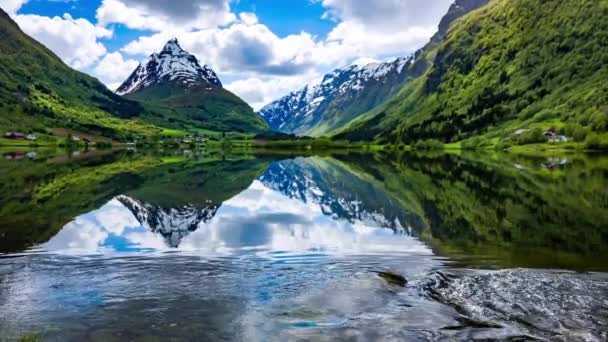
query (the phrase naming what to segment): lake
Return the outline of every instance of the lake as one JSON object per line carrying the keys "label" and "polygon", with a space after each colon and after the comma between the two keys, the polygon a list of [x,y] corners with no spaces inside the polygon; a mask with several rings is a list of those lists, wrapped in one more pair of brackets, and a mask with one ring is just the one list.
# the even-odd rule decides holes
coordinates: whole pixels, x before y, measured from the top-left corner
{"label": "lake", "polygon": [[242,341],[403,341],[498,339],[528,340],[605,341],[608,337],[608,156],[567,154],[528,156],[501,154],[327,152],[302,156],[265,151],[183,151],[179,152],[95,151],[64,154],[7,151],[0,163],[0,335],[12,341],[25,336],[51,341],[155,341],[159,340]]}

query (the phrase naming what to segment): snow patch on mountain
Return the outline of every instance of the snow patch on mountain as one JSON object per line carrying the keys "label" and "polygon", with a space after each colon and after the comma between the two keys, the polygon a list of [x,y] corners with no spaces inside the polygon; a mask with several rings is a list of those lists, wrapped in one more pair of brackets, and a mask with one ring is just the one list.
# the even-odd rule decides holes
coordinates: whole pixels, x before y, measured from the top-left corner
{"label": "snow patch on mountain", "polygon": [[320,82],[308,85],[273,102],[262,108],[259,113],[269,124],[273,130],[282,130],[287,123],[298,117],[314,115],[322,108],[338,96],[355,97],[366,90],[371,83],[385,82],[389,75],[395,74],[400,75],[407,72],[407,68],[413,61],[413,56],[405,58],[398,58],[390,62],[382,63],[373,63],[363,66],[353,65],[343,69],[337,69],[325,75]]}
{"label": "snow patch on mountain", "polygon": [[153,53],[146,61],[142,62],[130,76],[115,92],[119,95],[124,95],[135,92],[156,84],[161,84],[167,82],[174,82],[186,87],[205,84],[215,87],[223,87],[216,73],[207,65],[201,66],[195,56],[183,50],[176,39],[169,40],[160,53]]}

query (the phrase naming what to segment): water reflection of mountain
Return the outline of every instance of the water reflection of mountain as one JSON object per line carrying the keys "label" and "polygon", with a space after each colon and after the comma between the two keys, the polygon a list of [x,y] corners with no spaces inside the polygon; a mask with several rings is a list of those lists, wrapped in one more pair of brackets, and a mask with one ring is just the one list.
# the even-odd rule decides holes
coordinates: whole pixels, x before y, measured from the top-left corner
{"label": "water reflection of mountain", "polygon": [[430,155],[403,153],[402,154],[352,155],[339,157],[356,174],[390,193],[406,210],[417,214],[425,222],[416,233],[445,253],[454,256],[465,256],[478,260],[487,259],[497,261],[508,267],[561,267],[573,269],[606,269],[608,265],[608,202],[607,181],[608,159],[600,156],[569,156],[569,162],[549,170],[545,167],[547,158],[510,155],[467,155],[461,156],[446,154]]}
{"label": "water reflection of mountain", "polygon": [[182,239],[192,232],[196,231],[201,223],[206,223],[214,217],[220,205],[214,205],[204,208],[200,208],[190,205],[174,208],[165,208],[159,207],[125,196],[120,196],[116,199],[132,212],[135,217],[144,227],[155,233],[161,234],[165,239],[170,247],[178,247]]}
{"label": "water reflection of mountain", "polygon": [[389,228],[400,233],[411,234],[412,227],[419,227],[422,223],[419,217],[406,211],[385,191],[373,184],[358,177],[335,159],[314,157],[288,160],[273,163],[260,178],[261,182],[268,187],[282,193],[290,198],[318,205],[323,213],[336,219],[343,219],[353,223],[361,223],[368,226]]}
{"label": "water reflection of mountain", "polygon": [[235,196],[247,188],[266,168],[269,162],[265,159],[247,159],[249,160],[219,161],[204,163],[185,163],[158,168],[150,172],[146,176],[147,181],[140,187],[121,196],[117,197],[118,201],[128,208],[143,227],[155,233],[162,235],[169,246],[176,248],[186,236],[198,229],[201,224],[209,222],[216,214],[223,202]]}
{"label": "water reflection of mountain", "polygon": [[[59,164],[44,160],[12,162],[0,160],[0,244],[0,253],[18,251],[47,241],[76,217],[99,208],[117,196],[124,194],[140,204],[140,208],[196,208],[196,217],[209,217],[213,215],[213,208],[247,188],[269,165],[271,158],[225,160],[221,158],[210,158],[198,161],[190,161],[173,158],[168,160],[153,156],[130,156],[120,152],[83,160],[77,160]],[[170,231],[169,226],[163,227],[159,220],[154,226],[158,232]],[[156,222],[152,213],[149,217],[152,223]],[[187,217],[191,216],[182,212]]]}

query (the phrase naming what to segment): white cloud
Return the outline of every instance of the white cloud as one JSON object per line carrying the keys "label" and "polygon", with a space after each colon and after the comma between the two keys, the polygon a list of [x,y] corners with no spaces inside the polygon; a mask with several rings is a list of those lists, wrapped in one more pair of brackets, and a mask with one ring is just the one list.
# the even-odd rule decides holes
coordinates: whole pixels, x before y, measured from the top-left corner
{"label": "white cloud", "polygon": [[251,105],[256,111],[260,109],[265,105],[277,99],[294,90],[301,88],[318,76],[314,73],[309,74],[287,77],[251,77],[237,80],[224,85],[229,90],[238,95]]}
{"label": "white cloud", "polygon": [[10,15],[12,16],[29,0],[0,0],[0,7]]}
{"label": "white cloud", "polygon": [[242,22],[247,25],[254,25],[258,23],[259,22],[258,18],[256,14],[251,12],[243,12],[239,14],[239,17]]}
{"label": "white cloud", "polygon": [[84,218],[79,217],[65,226],[61,231],[46,243],[41,246],[45,249],[56,253],[77,254],[84,254],[95,253],[99,251],[103,242],[108,237],[108,233],[94,223]]}
{"label": "white cloud", "polygon": [[99,62],[93,71],[96,76],[113,90],[117,88],[134,70],[139,64],[136,60],[130,59],[125,60],[120,52],[113,52],[105,55]]}
{"label": "white cloud", "polygon": [[404,28],[394,34],[387,34],[380,30],[375,30],[355,21],[340,22],[329,34],[328,38],[319,55],[327,54],[326,58],[332,56],[341,56],[343,61],[347,61],[350,59],[357,59],[363,56],[372,56],[372,58],[380,59],[388,57],[406,56],[425,44],[436,31],[436,27],[416,27]]}
{"label": "white cloud", "polygon": [[328,35],[324,47],[324,51],[328,51],[335,55],[343,56],[344,59],[368,56],[375,58],[393,57],[406,55],[423,46],[436,31],[440,19],[446,12],[453,0],[379,0],[371,2],[364,2],[356,0],[322,0],[322,4],[327,10],[325,17],[335,20],[337,24]]}
{"label": "white cloud", "polygon": [[421,27],[436,26],[441,18],[447,11],[453,0],[376,0],[372,2],[365,2],[358,0],[322,0],[322,5],[327,8],[326,17],[343,22],[353,21],[371,29],[380,30],[409,29],[413,27]]}
{"label": "white cloud", "polygon": [[113,199],[94,213],[95,218],[107,232],[117,235],[122,235],[127,227],[138,227],[140,224],[130,211],[125,208],[117,199]]}
{"label": "white cloud", "polygon": [[315,63],[310,52],[318,47],[312,36],[306,32],[281,38],[272,32],[267,26],[260,24],[253,24],[249,16],[249,24],[240,23],[234,24],[226,28],[220,28],[192,31],[165,31],[149,36],[143,36],[125,46],[122,51],[134,55],[142,54],[147,55],[160,50],[167,40],[174,36],[178,37],[181,45],[200,59],[202,63],[210,65],[222,72],[255,73],[269,75],[290,75],[304,73]]}
{"label": "white cloud", "polygon": [[107,50],[103,44],[98,42],[98,38],[110,38],[113,33],[108,29],[96,26],[85,19],[74,19],[67,13],[62,17],[57,16],[52,18],[38,15],[15,15],[15,19],[24,32],[36,39],[56,53],[64,62],[77,69],[82,69],[93,65],[99,58],[105,54]]}
{"label": "white cloud", "polygon": [[226,25],[236,20],[236,16],[230,11],[228,0],[200,0],[192,1],[181,0],[177,1],[161,0],[104,0],[98,9],[96,15],[99,25],[103,26],[114,23],[123,24],[132,29],[145,29],[157,31],[172,30],[179,28],[192,29],[203,29]]}

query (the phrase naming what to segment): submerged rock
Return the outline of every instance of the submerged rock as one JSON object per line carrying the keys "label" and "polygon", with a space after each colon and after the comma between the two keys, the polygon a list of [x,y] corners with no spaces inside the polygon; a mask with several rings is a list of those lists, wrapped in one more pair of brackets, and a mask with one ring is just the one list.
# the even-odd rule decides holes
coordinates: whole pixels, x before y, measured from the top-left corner
{"label": "submerged rock", "polygon": [[388,284],[393,285],[404,287],[407,285],[407,279],[403,276],[387,272],[376,272],[378,276],[385,280]]}

